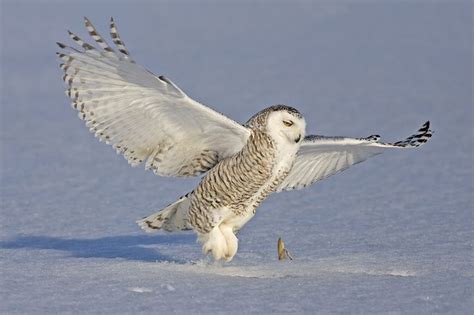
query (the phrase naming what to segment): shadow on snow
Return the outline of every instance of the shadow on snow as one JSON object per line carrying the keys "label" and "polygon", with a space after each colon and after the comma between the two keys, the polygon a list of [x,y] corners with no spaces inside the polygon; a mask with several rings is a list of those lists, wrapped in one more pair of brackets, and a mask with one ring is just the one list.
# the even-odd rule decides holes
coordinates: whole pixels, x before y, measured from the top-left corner
{"label": "shadow on snow", "polygon": [[133,260],[140,261],[185,263],[185,261],[170,257],[161,253],[155,248],[151,248],[152,245],[190,243],[194,242],[194,236],[190,234],[186,235],[173,235],[175,236],[160,235],[151,237],[146,235],[123,235],[90,239],[71,239],[58,237],[42,236],[21,236],[9,241],[0,241],[0,248],[5,249],[36,249],[57,250],[69,252],[73,257],[86,258],[103,258]]}

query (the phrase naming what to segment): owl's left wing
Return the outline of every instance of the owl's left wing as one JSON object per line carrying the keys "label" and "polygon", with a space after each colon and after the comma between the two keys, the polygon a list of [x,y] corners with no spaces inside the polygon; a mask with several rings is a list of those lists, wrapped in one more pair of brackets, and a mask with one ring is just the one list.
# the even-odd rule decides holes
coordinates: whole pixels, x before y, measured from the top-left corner
{"label": "owl's left wing", "polygon": [[315,182],[326,178],[344,170],[355,164],[362,162],[369,158],[382,153],[386,150],[392,148],[412,148],[420,146],[429,140],[433,133],[429,128],[431,123],[428,121],[414,134],[404,140],[392,143],[387,143],[379,142],[380,136],[374,135],[364,138],[330,137],[309,135],[311,136],[306,136],[301,146],[295,163],[288,176],[277,189],[277,191],[299,189],[301,189]]}

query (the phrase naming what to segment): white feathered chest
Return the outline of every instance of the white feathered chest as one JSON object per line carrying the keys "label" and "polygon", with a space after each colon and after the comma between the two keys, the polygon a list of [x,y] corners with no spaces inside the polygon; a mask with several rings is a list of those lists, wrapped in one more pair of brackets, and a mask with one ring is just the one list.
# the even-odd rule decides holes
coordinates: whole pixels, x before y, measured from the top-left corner
{"label": "white feathered chest", "polygon": [[[189,220],[192,227],[204,233],[210,230],[221,221],[225,221],[239,229],[246,222],[252,217],[260,203],[283,181],[288,174],[295,159],[295,154],[285,154],[270,136],[260,131],[253,131],[246,144],[240,152],[233,156],[223,160],[208,172],[191,196],[191,206],[189,212]],[[216,216],[216,212],[221,214]]]}

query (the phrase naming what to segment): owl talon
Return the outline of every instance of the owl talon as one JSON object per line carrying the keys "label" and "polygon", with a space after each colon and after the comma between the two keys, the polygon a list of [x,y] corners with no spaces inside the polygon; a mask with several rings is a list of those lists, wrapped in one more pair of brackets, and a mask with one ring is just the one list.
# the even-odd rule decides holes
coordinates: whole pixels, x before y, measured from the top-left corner
{"label": "owl talon", "polygon": [[232,227],[231,227],[227,225],[222,225],[221,224],[220,229],[225,239],[227,246],[227,250],[224,258],[226,262],[230,262],[232,260],[236,253],[238,249],[238,240],[233,231]]}
{"label": "owl talon", "polygon": [[202,251],[206,256],[210,251],[213,257],[216,261],[222,259],[224,259],[228,250],[226,241],[223,234],[218,227],[214,227],[209,233],[205,234],[199,236],[199,241],[203,244]]}

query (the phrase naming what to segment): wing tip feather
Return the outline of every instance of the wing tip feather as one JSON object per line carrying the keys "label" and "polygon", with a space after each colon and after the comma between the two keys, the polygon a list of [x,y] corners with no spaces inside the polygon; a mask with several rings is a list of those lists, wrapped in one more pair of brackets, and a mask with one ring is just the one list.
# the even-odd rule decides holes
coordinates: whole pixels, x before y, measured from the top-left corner
{"label": "wing tip feather", "polygon": [[398,141],[394,143],[390,144],[396,147],[405,148],[413,148],[418,147],[422,145],[428,141],[432,136],[434,132],[433,131],[429,129],[431,124],[429,120],[428,120],[419,128],[417,132],[408,137],[404,140]]}

